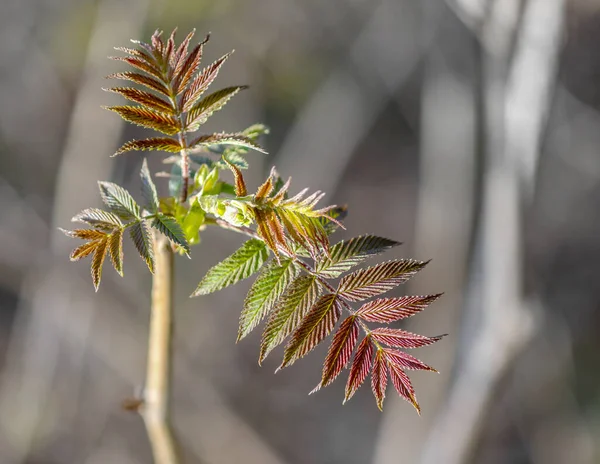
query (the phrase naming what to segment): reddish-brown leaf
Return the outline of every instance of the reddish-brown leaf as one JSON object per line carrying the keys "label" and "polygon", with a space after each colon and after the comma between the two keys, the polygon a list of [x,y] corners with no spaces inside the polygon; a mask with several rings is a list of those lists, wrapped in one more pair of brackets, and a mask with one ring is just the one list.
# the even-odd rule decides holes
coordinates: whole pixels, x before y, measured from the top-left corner
{"label": "reddish-brown leaf", "polygon": [[106,239],[100,240],[95,250],[91,265],[91,273],[94,286],[96,291],[98,290],[101,279],[102,272],[102,268],[106,254],[107,250],[107,241]]}
{"label": "reddish-brown leaf", "polygon": [[292,364],[298,359],[304,356],[313,349],[326,337],[330,334],[339,318],[341,314],[341,305],[336,294],[327,294],[321,297],[305,317],[300,325],[294,332],[290,341],[286,347],[283,360],[280,369]]}
{"label": "reddish-brown leaf", "polygon": [[168,74],[170,79],[174,75],[179,75],[187,57],[188,49],[189,44],[195,33],[195,28],[185,38],[177,49],[173,54],[172,62],[170,67],[172,71]]}
{"label": "reddish-brown leaf", "polygon": [[180,131],[179,123],[174,116],[162,113],[141,107],[129,106],[113,106],[104,108],[116,112],[124,119],[137,125],[159,131],[169,135],[174,135]]}
{"label": "reddish-brown leaf", "polygon": [[342,322],[333,338],[326,358],[324,363],[321,382],[315,388],[311,393],[318,391],[321,387],[325,387],[332,383],[339,375],[344,367],[348,364],[357,341],[359,332],[358,324],[355,316],[350,316]]}
{"label": "reddish-brown leaf", "polygon": [[378,349],[375,358],[371,375],[371,383],[372,391],[374,395],[379,409],[383,411],[383,404],[385,397],[388,377],[387,376],[387,366],[381,349]]}
{"label": "reddish-brown leaf", "polygon": [[391,361],[387,357],[389,372],[392,383],[400,396],[411,404],[417,411],[420,416],[420,408],[410,379],[400,366]]}
{"label": "reddish-brown leaf", "polygon": [[159,81],[162,80],[161,71],[144,59],[136,57],[109,57],[112,59],[117,61],[121,61],[125,62],[129,64],[133,67],[146,73],[153,77],[158,79]]}
{"label": "reddish-brown leaf", "polygon": [[106,232],[94,229],[80,229],[68,230],[60,229],[64,234],[68,236],[73,238],[77,238],[87,240],[92,240],[103,239],[107,236]]}
{"label": "reddish-brown leaf", "polygon": [[223,159],[232,172],[234,176],[235,184],[235,192],[238,197],[247,195],[247,190],[243,175],[241,171],[238,167],[231,163],[225,158]]}
{"label": "reddish-brown leaf", "polygon": [[205,42],[202,42],[195,46],[185,60],[179,72],[174,74],[173,89],[176,95],[177,95],[184,91],[189,82],[198,68],[202,57],[203,46]]}
{"label": "reddish-brown leaf", "polygon": [[442,294],[422,296],[405,296],[397,298],[384,298],[371,301],[366,303],[357,310],[356,315],[365,320],[370,322],[389,323],[409,317],[423,310],[430,304],[439,298]]}
{"label": "reddish-brown leaf", "polygon": [[405,282],[411,277],[423,268],[428,263],[409,259],[404,260],[397,260],[381,263],[374,266],[356,271],[343,277],[340,282],[338,289],[338,293],[347,300],[352,301],[358,301],[366,299],[388,291],[400,284]]}
{"label": "reddish-brown leaf", "polygon": [[364,381],[371,369],[373,356],[373,347],[370,336],[366,336],[358,347],[352,363],[345,391],[345,396],[344,403],[352,397]]}
{"label": "reddish-brown leaf", "polygon": [[103,90],[117,93],[129,100],[160,112],[163,112],[169,114],[174,114],[174,109],[171,103],[151,93],[133,88],[127,87],[114,87],[116,88],[104,89]]}
{"label": "reddish-brown leaf", "polygon": [[407,353],[389,348],[382,348],[388,361],[392,362],[404,369],[417,370],[425,370],[438,373],[438,371],[412,356]]}
{"label": "reddish-brown leaf", "polygon": [[73,250],[70,255],[70,261],[77,261],[81,259],[86,257],[95,251],[96,247],[99,245],[102,240],[94,240],[87,242]]}
{"label": "reddish-brown leaf", "polygon": [[181,100],[181,105],[184,111],[189,111],[214,80],[217,76],[221,67],[231,54],[230,52],[202,70],[202,72],[197,75],[184,93]]}
{"label": "reddish-brown leaf", "polygon": [[373,339],[379,342],[393,347],[406,348],[417,348],[430,345],[440,340],[444,336],[429,337],[423,336],[399,329],[383,327],[375,329],[371,332]]}
{"label": "reddish-brown leaf", "polygon": [[151,77],[143,75],[138,73],[132,72],[122,72],[120,73],[115,73],[111,74],[106,77],[108,79],[117,79],[126,80],[137,83],[143,85],[164,95],[168,97],[169,95],[169,91],[167,87],[161,82]]}
{"label": "reddish-brown leaf", "polygon": [[112,156],[114,156],[131,151],[152,151],[150,150],[164,151],[172,153],[180,153],[181,147],[178,141],[174,139],[166,137],[158,137],[156,138],[150,138],[142,140],[134,140],[127,142],[120,147]]}

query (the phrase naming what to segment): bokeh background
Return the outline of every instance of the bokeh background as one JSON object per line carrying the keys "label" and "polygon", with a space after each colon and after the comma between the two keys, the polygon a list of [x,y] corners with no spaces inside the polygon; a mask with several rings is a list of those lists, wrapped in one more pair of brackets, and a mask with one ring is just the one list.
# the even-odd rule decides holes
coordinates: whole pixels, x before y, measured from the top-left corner
{"label": "bokeh background", "polygon": [[[105,58],[131,38],[147,39],[156,28],[213,32],[205,61],[236,48],[219,77],[217,87],[244,83],[252,86],[209,121],[207,130],[240,130],[257,121],[269,125],[272,134],[263,141],[270,154],[250,153],[249,185],[256,186],[274,164],[283,176],[293,175],[295,187],[327,190],[329,202],[349,205],[348,234],[372,233],[404,241],[389,257],[434,258],[427,268],[400,291],[411,294],[446,292],[444,297],[405,326],[425,335],[450,334],[442,342],[419,351],[420,358],[441,370],[440,376],[418,371],[412,375],[423,410],[421,418],[389,389],[384,413],[378,411],[367,385],[342,408],[343,379],[315,395],[307,395],[318,379],[327,344],[291,368],[274,375],[277,355],[258,367],[259,332],[235,345],[238,314],[249,283],[203,298],[187,299],[206,269],[235,250],[242,237],[208,230],[191,260],[178,259],[174,417],[187,463],[317,464],[321,463],[532,464],[600,464],[600,0],[1,0],[0,17],[0,462],[4,464],[62,464],[151,463],[149,447],[141,418],[120,409],[122,399],[138,393],[144,378],[150,277],[131,248],[126,248],[124,280],[107,267],[99,294],[94,294],[87,263],[70,264],[67,257],[73,243],[58,232],[80,208],[100,205],[96,179],[113,180],[137,192],[141,153],[109,159],[117,145],[145,132],[122,124],[117,116],[99,108],[120,101],[102,90],[105,75],[126,68]],[[151,169],[160,169],[160,156],[149,154]]]}

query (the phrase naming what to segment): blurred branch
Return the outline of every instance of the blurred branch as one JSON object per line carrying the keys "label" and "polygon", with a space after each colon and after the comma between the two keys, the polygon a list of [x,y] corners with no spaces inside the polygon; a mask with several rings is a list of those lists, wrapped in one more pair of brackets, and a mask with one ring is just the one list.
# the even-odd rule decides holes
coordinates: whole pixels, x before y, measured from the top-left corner
{"label": "blurred branch", "polygon": [[[530,192],[535,190],[533,175],[525,176],[526,183],[519,182],[525,165],[519,162],[523,156],[530,161],[529,171],[535,172],[546,109],[549,105],[550,89],[554,79],[556,56],[562,32],[563,0],[529,0],[525,8],[514,60],[510,61],[510,45],[514,39],[505,34],[513,29],[505,19],[517,19],[518,2],[497,0],[487,24],[485,40],[488,45],[484,77],[487,132],[486,136],[487,156],[483,188],[484,200],[481,211],[481,225],[478,233],[476,254],[482,269],[472,268],[471,291],[480,292],[480,303],[471,294],[469,301],[481,309],[467,311],[464,325],[473,331],[464,335],[469,339],[456,372],[456,382],[429,438],[429,445],[425,448],[422,462],[457,464],[467,462],[474,450],[482,429],[482,424],[499,382],[531,338],[536,328],[534,305],[523,297],[521,236],[522,232],[522,210],[525,188]],[[551,55],[545,58],[537,57],[535,72],[524,73],[520,68],[526,66],[523,62],[530,53]],[[525,105],[517,100],[537,86],[534,104]],[[540,15],[545,18],[543,27],[539,27]],[[536,53],[522,48],[538,47]]]}

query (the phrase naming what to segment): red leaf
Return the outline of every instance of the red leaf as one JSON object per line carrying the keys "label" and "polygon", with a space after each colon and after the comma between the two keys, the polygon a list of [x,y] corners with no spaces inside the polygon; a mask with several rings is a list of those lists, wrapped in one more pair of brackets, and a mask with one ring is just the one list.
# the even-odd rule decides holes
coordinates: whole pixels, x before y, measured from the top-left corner
{"label": "red leaf", "polygon": [[362,319],[371,322],[389,323],[409,317],[423,310],[430,304],[439,298],[442,294],[425,296],[405,296],[397,298],[384,298],[371,301],[366,303],[357,310],[356,315]]}
{"label": "red leaf", "polygon": [[232,53],[228,53],[213,63],[202,70],[195,78],[183,95],[181,101],[181,105],[184,111],[189,111],[194,104],[207,89],[217,76],[221,66]]}
{"label": "red leaf", "polygon": [[383,411],[383,405],[387,384],[388,377],[387,376],[387,367],[384,359],[382,350],[378,348],[373,366],[371,377],[371,382],[372,390],[376,400],[379,409]]}
{"label": "red leaf", "polygon": [[390,378],[396,390],[401,397],[410,403],[411,403],[420,416],[420,407],[417,400],[414,389],[409,377],[406,374],[398,365],[391,361],[386,357],[388,363]]}
{"label": "red leaf", "polygon": [[382,348],[388,360],[406,369],[417,370],[425,370],[434,372],[438,372],[437,370],[427,365],[421,361],[414,357],[406,353],[401,351],[388,348]]}
{"label": "red leaf", "polygon": [[330,334],[341,314],[341,305],[336,294],[327,294],[321,297],[305,317],[300,325],[294,332],[290,341],[286,347],[283,361],[279,369],[290,365],[296,360],[304,356],[313,349],[326,337]]}
{"label": "red leaf", "polygon": [[352,301],[359,301],[385,292],[408,280],[412,276],[425,267],[428,263],[409,259],[404,260],[397,260],[381,263],[374,266],[356,271],[343,277],[340,282],[338,289],[338,293],[347,300]]}
{"label": "red leaf", "polygon": [[377,341],[394,347],[407,348],[417,348],[430,345],[440,340],[444,336],[429,337],[423,336],[399,329],[389,328],[378,328],[372,331],[372,337]]}
{"label": "red leaf", "polygon": [[355,316],[350,316],[342,323],[334,336],[324,363],[321,382],[311,393],[318,391],[322,387],[326,387],[334,381],[348,363],[350,359],[358,338],[359,330]]}
{"label": "red leaf", "polygon": [[370,336],[366,336],[360,344],[356,352],[350,371],[345,391],[345,396],[344,403],[352,397],[364,381],[371,369],[373,354],[373,346],[371,342]]}

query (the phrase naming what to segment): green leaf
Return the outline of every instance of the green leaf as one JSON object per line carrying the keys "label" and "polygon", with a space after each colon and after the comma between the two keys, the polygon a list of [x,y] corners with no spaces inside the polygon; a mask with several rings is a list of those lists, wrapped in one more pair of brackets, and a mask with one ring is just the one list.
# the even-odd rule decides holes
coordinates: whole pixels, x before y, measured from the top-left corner
{"label": "green leaf", "polygon": [[194,198],[186,215],[183,221],[182,227],[187,240],[190,245],[199,243],[199,229],[204,223],[205,213],[199,204],[196,198]]}
{"label": "green leaf", "polygon": [[123,225],[119,217],[112,213],[96,208],[88,208],[79,213],[71,219],[74,222],[79,222],[86,223],[95,227],[98,228],[109,231],[118,228],[120,229]]}
{"label": "green leaf", "polygon": [[275,307],[270,316],[263,333],[259,358],[259,365],[263,361],[272,350],[280,344],[288,335],[294,331],[310,308],[313,306],[320,293],[320,286],[316,280],[316,277],[311,275],[305,275],[298,278],[291,283],[285,292],[277,302]]}
{"label": "green leaf", "polygon": [[237,251],[215,266],[211,268],[200,282],[197,288],[191,296],[205,295],[217,291],[234,284],[250,276],[259,270],[268,257],[268,252],[266,246],[262,241],[255,239],[250,239],[241,246]]}
{"label": "green leaf", "polygon": [[255,328],[265,315],[269,313],[278,299],[283,293],[291,281],[298,275],[299,271],[296,265],[289,259],[282,259],[280,265],[275,261],[271,261],[267,266],[263,267],[257,279],[251,287],[245,300],[243,309],[240,318],[240,323],[238,335],[238,341],[243,338]]}
{"label": "green leaf", "polygon": [[219,90],[205,97],[190,108],[188,110],[186,121],[186,131],[196,131],[200,125],[204,124],[213,113],[219,110],[236,94],[241,90],[248,88],[247,86],[234,86]]}
{"label": "green leaf", "polygon": [[123,220],[127,221],[140,218],[140,208],[128,191],[114,183],[108,182],[98,182],[100,190],[101,197],[103,201],[109,209]]}
{"label": "green leaf", "polygon": [[202,135],[191,141],[189,145],[190,149],[194,149],[196,151],[212,145],[218,145],[225,144],[244,147],[245,148],[250,148],[263,153],[268,153],[256,143],[247,137],[239,133],[217,133],[215,134]]}
{"label": "green leaf", "polygon": [[177,162],[172,166],[168,184],[169,192],[170,196],[178,198],[180,194],[182,187],[183,180],[182,179],[182,172],[181,167]]}
{"label": "green leaf", "polygon": [[173,217],[167,216],[159,212],[153,219],[152,226],[158,230],[170,240],[184,249],[187,253],[191,252],[183,231],[181,227]]}
{"label": "green leaf", "polygon": [[335,278],[359,264],[367,258],[378,254],[384,251],[400,244],[399,242],[371,235],[364,235],[340,242],[330,248],[330,257],[324,256],[317,264],[315,270],[324,277],[331,278]]}
{"label": "green leaf", "polygon": [[156,212],[159,207],[159,202],[156,187],[152,180],[148,167],[146,158],[144,158],[140,174],[142,186],[142,195],[147,205],[152,212]]}
{"label": "green leaf", "polygon": [[286,347],[283,360],[279,369],[283,368],[292,364],[298,359],[304,356],[313,349],[326,337],[330,334],[341,315],[341,304],[337,295],[333,294],[326,294],[320,298],[304,318],[293,334],[291,339]]}
{"label": "green leaf", "polygon": [[149,268],[150,272],[154,273],[154,256],[153,241],[150,228],[147,222],[142,220],[131,226],[129,229],[130,236],[134,244],[140,255],[144,260]]}

